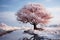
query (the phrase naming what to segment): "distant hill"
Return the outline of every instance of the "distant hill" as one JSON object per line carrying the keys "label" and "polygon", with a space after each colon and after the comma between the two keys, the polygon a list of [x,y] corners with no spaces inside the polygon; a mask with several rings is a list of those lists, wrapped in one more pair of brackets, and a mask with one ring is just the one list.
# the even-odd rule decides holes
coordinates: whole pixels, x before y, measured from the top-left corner
{"label": "distant hill", "polygon": [[3,34],[9,33],[16,30],[20,29],[21,28],[9,26],[4,23],[0,23],[0,36],[5,35]]}
{"label": "distant hill", "polygon": [[51,24],[53,25],[49,25],[48,27],[60,27],[60,24]]}

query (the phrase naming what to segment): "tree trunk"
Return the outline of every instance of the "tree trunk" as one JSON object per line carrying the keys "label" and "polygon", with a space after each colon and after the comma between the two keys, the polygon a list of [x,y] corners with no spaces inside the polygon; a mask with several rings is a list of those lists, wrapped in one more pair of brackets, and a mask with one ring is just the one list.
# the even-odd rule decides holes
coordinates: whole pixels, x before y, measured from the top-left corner
{"label": "tree trunk", "polygon": [[41,31],[45,29],[42,28],[37,28],[36,25],[38,24],[34,23],[33,22],[34,28],[34,30],[40,30]]}
{"label": "tree trunk", "polygon": [[32,24],[34,25],[34,30],[37,29],[36,24],[37,23]]}

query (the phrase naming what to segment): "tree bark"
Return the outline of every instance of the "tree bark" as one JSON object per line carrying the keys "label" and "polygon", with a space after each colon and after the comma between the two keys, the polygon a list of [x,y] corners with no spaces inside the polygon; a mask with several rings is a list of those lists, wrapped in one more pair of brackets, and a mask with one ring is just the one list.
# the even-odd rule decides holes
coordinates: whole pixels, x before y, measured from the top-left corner
{"label": "tree bark", "polygon": [[41,31],[45,29],[42,28],[37,28],[36,25],[38,24],[34,23],[33,22],[34,28],[34,30],[40,30]]}
{"label": "tree bark", "polygon": [[36,23],[33,23],[34,27],[34,31],[36,28],[37,30]]}

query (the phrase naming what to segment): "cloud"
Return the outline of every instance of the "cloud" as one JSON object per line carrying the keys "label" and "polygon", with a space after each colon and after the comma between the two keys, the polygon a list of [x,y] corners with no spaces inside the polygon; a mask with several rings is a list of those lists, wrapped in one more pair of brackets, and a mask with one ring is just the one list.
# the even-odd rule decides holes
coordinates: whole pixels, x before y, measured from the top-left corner
{"label": "cloud", "polygon": [[0,20],[5,19],[2,21],[6,21],[4,20],[8,21],[7,20],[15,22],[13,21],[16,21],[15,16],[16,18],[15,13],[16,12],[0,12],[0,17],[1,19]]}
{"label": "cloud", "polygon": [[60,19],[59,16],[60,18],[60,7],[50,7],[52,8],[47,8],[47,9],[51,14],[53,17],[51,21],[53,23],[59,23]]}
{"label": "cloud", "polygon": [[50,11],[55,12],[60,12],[60,7],[54,7],[50,8],[46,8]]}

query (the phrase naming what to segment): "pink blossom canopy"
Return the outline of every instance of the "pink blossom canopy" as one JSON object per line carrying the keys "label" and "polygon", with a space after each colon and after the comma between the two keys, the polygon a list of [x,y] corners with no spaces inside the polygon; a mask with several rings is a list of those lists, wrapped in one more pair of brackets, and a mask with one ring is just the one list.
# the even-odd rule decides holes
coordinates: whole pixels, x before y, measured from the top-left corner
{"label": "pink blossom canopy", "polygon": [[38,24],[39,23],[43,23],[44,24],[48,22],[48,21],[51,17],[51,16],[41,4],[33,3],[25,5],[22,9],[17,12],[17,20],[20,21],[21,21],[25,23],[29,22],[30,23],[34,23]]}

